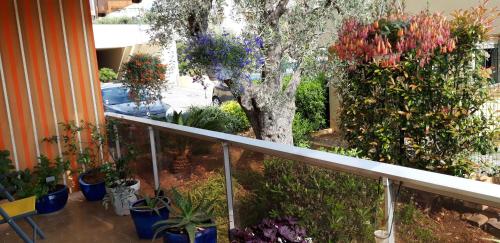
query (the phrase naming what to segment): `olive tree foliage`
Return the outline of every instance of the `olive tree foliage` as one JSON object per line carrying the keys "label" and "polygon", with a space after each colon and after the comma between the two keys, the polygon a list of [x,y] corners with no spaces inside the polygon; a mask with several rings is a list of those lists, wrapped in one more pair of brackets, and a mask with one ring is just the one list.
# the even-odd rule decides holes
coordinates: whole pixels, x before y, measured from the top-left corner
{"label": "olive tree foliage", "polygon": [[[225,0],[159,0],[154,3],[148,16],[151,27],[150,32],[153,41],[163,44],[169,43],[173,37],[177,35],[181,38],[193,38],[210,30],[218,30],[221,22],[225,17],[224,12],[232,13],[231,17],[240,23],[243,27],[242,34],[245,38],[261,37],[264,43],[261,52],[265,59],[264,64],[256,70],[251,71],[261,73],[261,81],[245,81],[234,79],[229,82],[234,95],[243,108],[248,117],[257,138],[287,144],[292,144],[292,123],[295,112],[295,94],[303,73],[307,72],[319,60],[318,51],[324,50],[335,40],[338,26],[347,18],[355,18],[361,21],[368,21],[384,11],[384,6],[389,5],[383,0]],[[290,78],[286,78],[280,67],[290,62],[294,64],[293,72]],[[224,11],[227,7],[231,11]]]}

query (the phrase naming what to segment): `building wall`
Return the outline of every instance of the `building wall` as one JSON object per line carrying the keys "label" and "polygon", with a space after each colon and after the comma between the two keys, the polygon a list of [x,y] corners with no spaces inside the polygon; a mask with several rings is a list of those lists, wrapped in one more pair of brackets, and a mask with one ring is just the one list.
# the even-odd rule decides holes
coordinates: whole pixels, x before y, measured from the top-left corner
{"label": "building wall", "polygon": [[118,72],[120,68],[121,62],[125,53],[126,48],[108,48],[110,49],[105,49],[97,50],[97,57],[98,65],[99,69],[104,68],[108,68],[112,69],[116,72]]}
{"label": "building wall", "polygon": [[[97,73],[97,66],[89,4],[89,0],[1,0],[0,5],[0,94],[0,149],[11,150],[13,160],[17,169],[32,168],[37,162],[37,158],[41,153],[52,158],[62,154],[60,146],[40,142],[45,137],[56,135],[62,132],[57,123],[81,120],[99,124],[104,121],[100,88]],[[91,135],[82,133],[80,142],[85,142]]]}
{"label": "building wall", "polygon": [[[417,13],[424,10],[428,9],[432,12],[440,12],[446,15],[450,16],[454,11],[462,9],[467,9],[478,6],[483,0],[430,0],[426,1],[418,0],[406,0],[405,3],[406,3],[405,10],[410,13]],[[500,35],[500,18],[496,18],[493,24],[493,28],[492,35],[496,36]],[[495,8],[500,9],[500,0],[490,0],[487,6],[489,8]]]}

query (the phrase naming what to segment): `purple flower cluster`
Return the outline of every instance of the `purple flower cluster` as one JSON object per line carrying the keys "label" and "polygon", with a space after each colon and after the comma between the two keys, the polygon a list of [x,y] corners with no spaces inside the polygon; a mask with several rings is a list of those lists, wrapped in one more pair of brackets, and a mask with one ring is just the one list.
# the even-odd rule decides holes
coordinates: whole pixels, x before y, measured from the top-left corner
{"label": "purple flower cluster", "polygon": [[307,238],[305,230],[303,227],[299,226],[297,220],[293,218],[289,217],[284,217],[282,218],[268,219],[264,219],[260,224],[244,230],[236,229],[231,230],[231,236],[233,240],[233,243],[240,242],[250,243],[279,242],[293,242],[306,243],[311,240]]}
{"label": "purple flower cluster", "polygon": [[210,33],[205,33],[191,39],[188,43],[185,53],[186,59],[190,68],[197,69],[211,70],[215,71],[219,79],[224,80],[228,79],[239,80],[246,77],[248,73],[254,72],[264,65],[265,60],[261,53],[265,43],[260,36],[250,38],[235,36],[225,33],[221,35]]}

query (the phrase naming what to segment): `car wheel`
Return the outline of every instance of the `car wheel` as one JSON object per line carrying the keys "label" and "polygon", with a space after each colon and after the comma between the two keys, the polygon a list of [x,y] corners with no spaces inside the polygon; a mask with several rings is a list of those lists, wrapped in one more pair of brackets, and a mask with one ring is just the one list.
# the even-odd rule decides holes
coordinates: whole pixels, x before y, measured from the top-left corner
{"label": "car wheel", "polygon": [[214,96],[212,99],[212,104],[215,106],[220,106],[222,102],[221,101],[218,97]]}

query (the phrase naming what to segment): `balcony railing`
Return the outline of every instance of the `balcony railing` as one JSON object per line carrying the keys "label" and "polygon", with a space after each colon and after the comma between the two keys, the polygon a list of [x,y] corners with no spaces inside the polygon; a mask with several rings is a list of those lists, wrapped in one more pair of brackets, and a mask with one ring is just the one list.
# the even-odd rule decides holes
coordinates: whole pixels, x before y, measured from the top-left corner
{"label": "balcony railing", "polygon": [[[113,113],[106,113],[106,118],[148,127],[153,177],[156,189],[160,184],[158,168],[157,153],[158,148],[155,131],[157,129],[178,135],[211,142],[220,143],[222,147],[229,222],[230,229],[235,227],[233,205],[233,191],[229,147],[233,146],[247,150],[286,159],[294,160],[331,170],[345,172],[372,179],[381,179],[384,186],[385,208],[384,220],[387,232],[393,232],[390,227],[393,223],[395,186],[401,186],[418,190],[485,205],[500,208],[500,185],[493,184],[431,172],[400,166],[340,155],[310,149],[302,148],[218,132],[184,126],[158,121]],[[118,153],[120,150],[120,142],[117,138],[115,146]],[[394,243],[394,234],[390,234],[388,241]]]}

